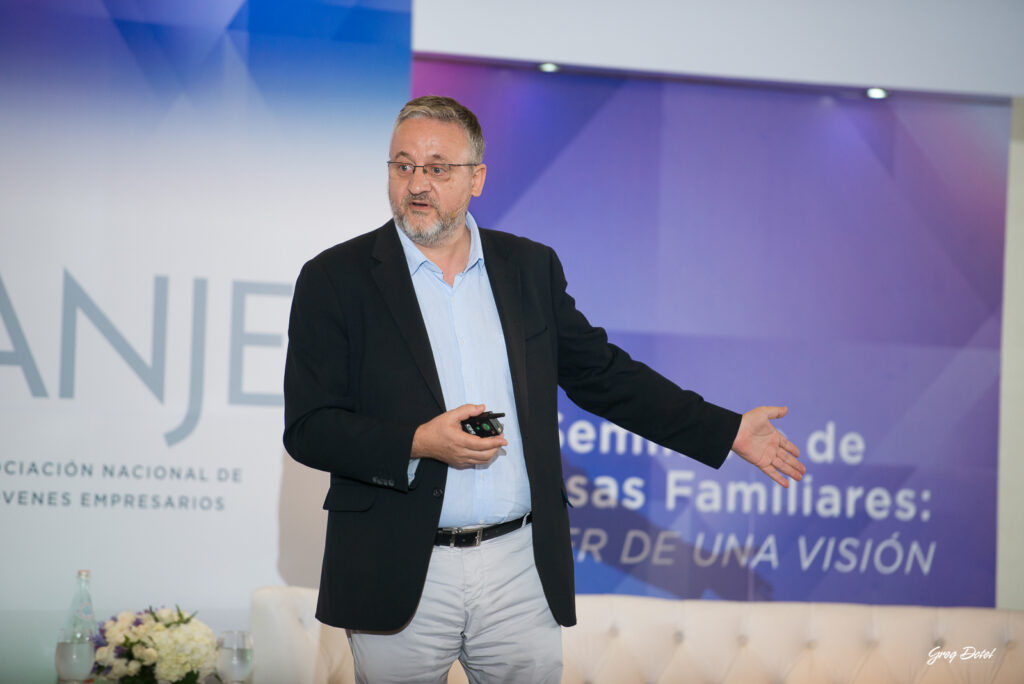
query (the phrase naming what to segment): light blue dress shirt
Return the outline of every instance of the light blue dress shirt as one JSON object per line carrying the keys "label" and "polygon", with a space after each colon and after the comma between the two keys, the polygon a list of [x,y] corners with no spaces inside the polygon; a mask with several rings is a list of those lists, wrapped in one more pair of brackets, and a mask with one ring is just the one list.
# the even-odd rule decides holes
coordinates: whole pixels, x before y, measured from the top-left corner
{"label": "light blue dress shirt", "polygon": [[[466,404],[485,404],[488,411],[506,413],[501,419],[508,444],[486,465],[463,469],[449,467],[439,527],[460,527],[498,523],[521,517],[531,510],[530,492],[503,330],[488,278],[477,223],[467,211],[466,221],[472,239],[466,269],[456,275],[452,287],[444,281],[442,270],[425,256],[403,232],[396,227],[410,271],[415,292],[427,331],[447,410]],[[411,459],[409,467],[409,483],[413,482],[420,459]]]}

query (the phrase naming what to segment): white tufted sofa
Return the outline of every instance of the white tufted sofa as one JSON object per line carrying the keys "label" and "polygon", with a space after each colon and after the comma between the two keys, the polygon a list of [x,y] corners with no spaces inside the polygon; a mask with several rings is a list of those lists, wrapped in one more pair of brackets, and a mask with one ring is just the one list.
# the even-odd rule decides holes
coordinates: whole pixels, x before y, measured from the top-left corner
{"label": "white tufted sofa", "polygon": [[[909,683],[921,684],[990,682],[1024,684],[1024,612],[978,608],[947,608],[846,604],[672,600],[616,595],[582,595],[577,598],[579,625],[563,631],[564,682],[602,684],[705,682],[709,683],[866,684]],[[266,587],[253,593],[250,618],[255,650],[254,684],[339,684],[353,682],[351,657],[344,631],[320,625],[314,618],[316,590],[291,587]],[[992,652],[989,658],[961,659],[966,647]],[[449,675],[449,682],[467,681],[457,662]],[[955,652],[953,660],[940,657],[928,665],[932,650]]]}

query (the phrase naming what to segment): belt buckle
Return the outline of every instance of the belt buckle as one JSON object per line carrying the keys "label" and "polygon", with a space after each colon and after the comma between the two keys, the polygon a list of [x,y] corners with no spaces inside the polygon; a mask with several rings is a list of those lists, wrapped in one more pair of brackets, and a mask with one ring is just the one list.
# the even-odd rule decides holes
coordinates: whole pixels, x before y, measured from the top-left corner
{"label": "belt buckle", "polygon": [[479,527],[474,530],[467,530],[461,527],[456,527],[449,530],[449,548],[455,548],[457,536],[468,532],[475,533],[475,536],[470,543],[464,544],[466,546],[479,546],[483,540],[482,535],[485,527]]}

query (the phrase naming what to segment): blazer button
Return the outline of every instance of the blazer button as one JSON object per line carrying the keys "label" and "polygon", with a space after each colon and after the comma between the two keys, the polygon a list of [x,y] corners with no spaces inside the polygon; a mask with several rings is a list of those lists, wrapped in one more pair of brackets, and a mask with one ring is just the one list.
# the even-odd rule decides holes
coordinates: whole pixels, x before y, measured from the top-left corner
{"label": "blazer button", "polygon": [[444,490],[441,488],[434,488],[432,493],[434,497],[438,497],[438,498],[443,496]]}

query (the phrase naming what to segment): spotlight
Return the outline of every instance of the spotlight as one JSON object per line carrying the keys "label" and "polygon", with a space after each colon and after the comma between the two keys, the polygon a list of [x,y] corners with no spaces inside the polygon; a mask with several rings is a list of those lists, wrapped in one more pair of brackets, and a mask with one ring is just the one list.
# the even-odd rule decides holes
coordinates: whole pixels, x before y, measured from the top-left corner
{"label": "spotlight", "polygon": [[539,65],[538,68],[541,71],[547,73],[552,73],[556,72],[560,70],[560,68],[556,63],[546,62]]}
{"label": "spotlight", "polygon": [[882,88],[877,87],[873,87],[866,90],[866,95],[869,99],[873,99],[877,100],[886,99],[889,95],[888,91]]}

